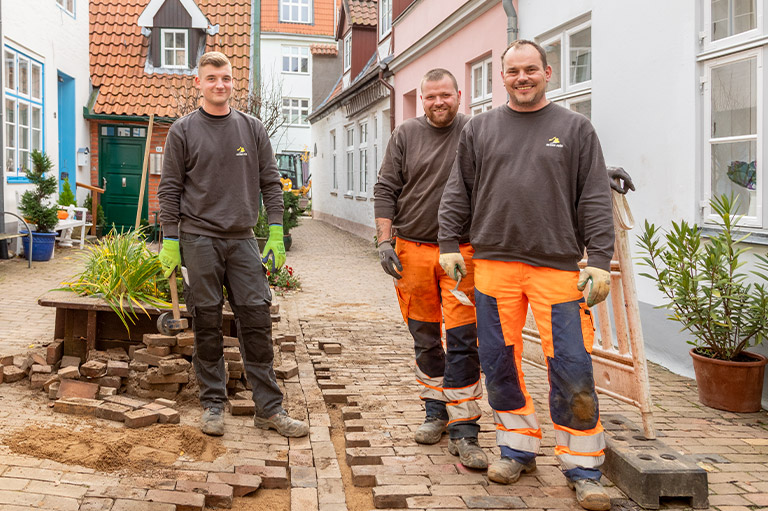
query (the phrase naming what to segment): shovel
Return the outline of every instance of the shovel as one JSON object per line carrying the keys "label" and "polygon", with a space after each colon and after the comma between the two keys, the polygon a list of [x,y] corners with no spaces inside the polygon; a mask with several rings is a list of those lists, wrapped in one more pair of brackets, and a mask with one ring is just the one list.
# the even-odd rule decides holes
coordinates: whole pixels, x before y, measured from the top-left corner
{"label": "shovel", "polygon": [[165,312],[160,315],[157,320],[157,328],[160,333],[171,336],[189,327],[187,318],[181,318],[178,299],[178,295],[176,273],[175,267],[169,277],[170,290],[172,301],[172,313]]}
{"label": "shovel", "polygon": [[474,305],[464,292],[458,290],[459,285],[462,277],[459,272],[456,285],[451,291],[454,297],[462,304],[468,306],[474,307]]}

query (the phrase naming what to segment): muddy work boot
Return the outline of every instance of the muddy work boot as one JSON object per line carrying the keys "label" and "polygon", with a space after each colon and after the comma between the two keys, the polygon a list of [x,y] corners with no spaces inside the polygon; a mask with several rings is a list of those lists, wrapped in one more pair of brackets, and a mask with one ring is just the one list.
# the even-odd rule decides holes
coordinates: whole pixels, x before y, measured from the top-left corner
{"label": "muddy work boot", "polygon": [[611,502],[609,496],[599,481],[592,479],[582,479],[573,481],[568,480],[568,485],[571,489],[575,489],[577,501],[584,509],[592,511],[608,511],[611,507]]}
{"label": "muddy work boot", "polygon": [[536,471],[536,463],[535,458],[525,465],[516,460],[506,457],[502,457],[492,463],[488,469],[488,477],[491,481],[502,484],[511,484],[517,481],[520,477],[521,473],[530,473]]}
{"label": "muddy work boot", "polygon": [[218,407],[209,407],[204,410],[200,422],[200,428],[203,433],[213,436],[222,436],[224,433],[224,428],[223,409]]}
{"label": "muddy work boot", "polygon": [[424,423],[419,426],[414,435],[414,438],[417,443],[431,445],[439,442],[443,433],[446,431],[447,421],[434,417],[427,417]]}
{"label": "muddy work boot", "polygon": [[264,418],[256,416],[254,418],[254,426],[261,429],[274,429],[281,435],[285,437],[303,437],[309,434],[309,427],[306,422],[294,419],[288,416],[286,412],[283,411],[268,418]]}
{"label": "muddy work boot", "polygon": [[448,448],[450,454],[459,456],[460,462],[466,467],[476,469],[484,469],[488,466],[487,457],[483,450],[479,446],[477,438],[462,438],[458,439],[451,439]]}

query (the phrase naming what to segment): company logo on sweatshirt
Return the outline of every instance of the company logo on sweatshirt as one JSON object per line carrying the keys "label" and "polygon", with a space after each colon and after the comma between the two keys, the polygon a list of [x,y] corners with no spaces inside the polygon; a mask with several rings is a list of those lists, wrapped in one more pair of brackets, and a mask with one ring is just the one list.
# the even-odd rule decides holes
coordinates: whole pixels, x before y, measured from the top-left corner
{"label": "company logo on sweatshirt", "polygon": [[236,156],[242,157],[243,156],[248,156],[248,154],[244,147],[242,146],[241,146],[237,148],[236,152]]}
{"label": "company logo on sweatshirt", "polygon": [[555,136],[549,139],[547,145],[546,143],[546,147],[551,147],[562,148],[563,144],[561,143],[559,138]]}

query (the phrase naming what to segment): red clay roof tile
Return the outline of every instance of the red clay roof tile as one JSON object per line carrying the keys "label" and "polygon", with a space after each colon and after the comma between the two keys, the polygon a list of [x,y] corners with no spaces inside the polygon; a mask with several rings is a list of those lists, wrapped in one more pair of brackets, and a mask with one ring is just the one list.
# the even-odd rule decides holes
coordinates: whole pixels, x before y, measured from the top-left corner
{"label": "red clay roof tile", "polygon": [[334,56],[338,55],[338,49],[336,44],[326,44],[316,43],[310,45],[310,50],[313,55],[327,55]]}

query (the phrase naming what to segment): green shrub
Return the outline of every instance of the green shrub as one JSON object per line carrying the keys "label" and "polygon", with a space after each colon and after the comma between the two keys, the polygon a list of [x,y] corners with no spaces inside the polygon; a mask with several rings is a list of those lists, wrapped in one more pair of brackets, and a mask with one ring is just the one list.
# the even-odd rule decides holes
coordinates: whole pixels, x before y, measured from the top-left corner
{"label": "green shrub", "polygon": [[44,233],[51,232],[58,222],[58,206],[49,199],[57,190],[57,180],[55,176],[46,177],[46,173],[53,169],[53,164],[47,154],[34,150],[31,154],[33,165],[33,170],[25,169],[25,175],[34,186],[34,190],[27,190],[22,195],[18,209],[23,217],[30,223],[35,225],[35,231]]}
{"label": "green shrub", "polygon": [[62,189],[62,191],[59,195],[58,204],[61,206],[69,206],[71,205],[76,206],[76,201],[75,197],[68,180],[65,180]]}

